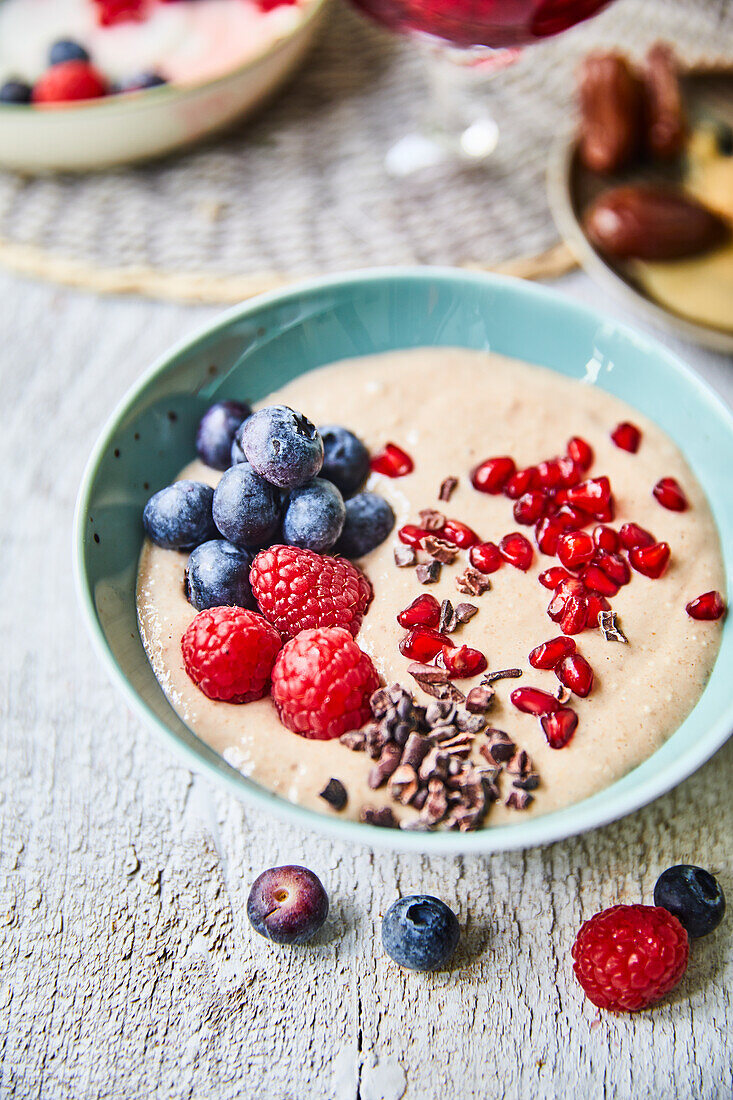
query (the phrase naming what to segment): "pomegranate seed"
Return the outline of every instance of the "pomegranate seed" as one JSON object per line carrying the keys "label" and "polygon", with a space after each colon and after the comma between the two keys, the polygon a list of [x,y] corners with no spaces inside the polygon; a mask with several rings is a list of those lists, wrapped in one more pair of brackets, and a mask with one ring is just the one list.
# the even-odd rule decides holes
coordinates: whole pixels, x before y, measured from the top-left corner
{"label": "pomegranate seed", "polygon": [[567,504],[562,504],[557,510],[554,517],[564,530],[578,530],[588,525],[591,521],[592,517],[581,509],[575,506]]}
{"label": "pomegranate seed", "polygon": [[478,543],[472,546],[469,552],[469,558],[470,564],[480,572],[487,574],[495,572],[501,565],[503,560],[498,548],[494,543],[490,542]]}
{"label": "pomegranate seed", "polygon": [[587,591],[581,580],[571,577],[568,581],[563,581],[555,591],[553,598],[548,606],[547,612],[549,617],[556,622],[560,621],[564,613],[566,603],[571,596],[585,597]]}
{"label": "pomegranate seed", "polygon": [[541,717],[541,725],[549,745],[552,749],[561,749],[569,743],[573,736],[578,724],[577,714],[570,708],[560,708],[555,712]]}
{"label": "pomegranate seed", "polygon": [[541,573],[538,578],[541,585],[548,589],[555,590],[561,582],[571,579],[570,575],[566,570],[558,566],[549,569]]}
{"label": "pomegranate seed", "polygon": [[571,635],[583,632],[588,622],[588,604],[585,596],[570,596],[566,602],[560,622],[560,628],[564,634]]}
{"label": "pomegranate seed", "polygon": [[535,467],[528,467],[528,468],[516,471],[508,480],[504,486],[504,494],[509,498],[515,500],[522,496],[527,491],[538,487],[537,476],[537,472]]}
{"label": "pomegranate seed", "polygon": [[537,523],[535,530],[535,537],[537,545],[541,552],[549,556],[553,556],[556,552],[558,540],[560,536],[563,532],[563,528],[554,516],[546,516]]}
{"label": "pomegranate seed", "polygon": [[512,703],[521,712],[539,716],[552,713],[560,709],[560,704],[554,696],[540,689],[532,687],[524,687],[513,690],[510,697]]}
{"label": "pomegranate seed", "polygon": [[670,557],[670,546],[664,542],[660,542],[648,547],[641,547],[633,548],[629,553],[629,562],[637,572],[654,579],[660,578],[665,571]]}
{"label": "pomegranate seed", "polygon": [[619,587],[623,586],[629,583],[631,574],[627,561],[620,554],[612,553],[602,550],[598,550],[593,560],[594,564],[598,565],[603,572]]}
{"label": "pomegranate seed", "polygon": [[575,642],[570,638],[563,636],[559,636],[534,648],[529,655],[529,662],[534,668],[539,669],[551,670],[565,657],[575,652]]}
{"label": "pomegranate seed", "polygon": [[582,571],[581,577],[584,583],[589,590],[607,596],[614,596],[618,593],[619,587],[598,565],[592,564]]}
{"label": "pomegranate seed", "polygon": [[587,697],[593,687],[594,674],[590,665],[584,657],[577,653],[572,653],[563,659],[555,668],[556,675],[562,684],[581,697]]}
{"label": "pomegranate seed", "polygon": [[432,594],[421,594],[409,606],[397,615],[397,622],[406,629],[416,626],[437,627],[440,620],[440,604]]}
{"label": "pomegranate seed", "polygon": [[575,486],[562,490],[562,500],[559,494],[556,498],[559,503],[565,503],[576,505],[593,516],[603,521],[612,518],[612,498],[609,479],[605,477],[589,479]]}
{"label": "pomegranate seed", "polygon": [[587,596],[588,613],[586,626],[591,629],[599,626],[598,616],[601,612],[611,610],[611,606],[608,600],[602,595],[592,593]]}
{"label": "pomegranate seed", "polygon": [[588,443],[580,437],[573,437],[568,441],[567,448],[568,455],[586,472],[592,464],[594,456],[592,449]]}
{"label": "pomegranate seed", "polygon": [[430,532],[415,525],[408,524],[399,529],[398,534],[400,541],[409,546],[415,548],[420,546],[423,539],[430,534]]}
{"label": "pomegranate seed", "polygon": [[575,461],[569,456],[565,456],[557,460],[561,475],[561,487],[568,488],[577,485],[583,479],[584,469]]}
{"label": "pomegranate seed", "polygon": [[416,661],[423,663],[431,660],[446,647],[451,648],[453,644],[450,638],[436,630],[427,627],[417,626],[411,630],[399,643],[399,650],[404,656]]}
{"label": "pomegranate seed", "polygon": [[680,512],[687,510],[689,503],[685,494],[678,482],[673,478],[667,477],[662,479],[653,487],[653,495],[661,505],[669,510]]}
{"label": "pomegranate seed", "polygon": [[478,535],[469,527],[459,521],[448,519],[441,530],[437,532],[438,536],[455,545],[463,549],[467,549],[480,541]]}
{"label": "pomegranate seed", "polygon": [[550,490],[560,488],[563,483],[563,473],[559,460],[557,458],[541,462],[537,466],[537,479],[541,487],[546,490]]}
{"label": "pomegranate seed", "polygon": [[393,443],[387,443],[382,452],[372,457],[370,464],[372,471],[393,478],[402,477],[412,472],[415,464],[409,454]]}
{"label": "pomegranate seed", "polygon": [[525,571],[529,569],[533,559],[533,550],[531,545],[524,535],[518,532],[513,532],[503,537],[499,545],[499,550],[503,558],[518,569]]}
{"label": "pomegranate seed", "polygon": [[637,453],[641,440],[641,431],[634,425],[628,422],[621,422],[617,426],[611,433],[611,438],[617,447],[631,453]]}
{"label": "pomegranate seed", "polygon": [[597,525],[593,531],[593,539],[597,548],[613,553],[619,549],[620,542],[618,533],[612,528],[605,525]]}
{"label": "pomegranate seed", "polygon": [[529,490],[514,502],[513,513],[515,521],[523,525],[531,525],[535,523],[542,517],[546,507],[547,499],[544,493],[538,490]]}
{"label": "pomegranate seed", "polygon": [[581,531],[568,531],[562,535],[558,541],[557,554],[563,566],[571,570],[577,570],[591,561],[596,549],[592,537],[589,533]]}
{"label": "pomegranate seed", "polygon": [[479,491],[495,495],[501,492],[509,479],[516,471],[514,460],[508,456],[489,458],[473,469],[471,476],[472,485]]}
{"label": "pomegranate seed", "polygon": [[702,595],[689,602],[686,606],[686,611],[690,617],[697,620],[712,621],[720,619],[725,613],[725,603],[720,593],[713,590]]}
{"label": "pomegranate seed", "polygon": [[656,541],[655,537],[649,532],[635,523],[626,523],[620,529],[619,536],[622,546],[628,550],[638,547],[645,547],[653,545]]}
{"label": "pomegranate seed", "polygon": [[486,670],[488,663],[484,654],[477,650],[464,645],[457,647],[451,647],[443,650],[443,661],[448,672],[455,678],[467,678],[478,674]]}

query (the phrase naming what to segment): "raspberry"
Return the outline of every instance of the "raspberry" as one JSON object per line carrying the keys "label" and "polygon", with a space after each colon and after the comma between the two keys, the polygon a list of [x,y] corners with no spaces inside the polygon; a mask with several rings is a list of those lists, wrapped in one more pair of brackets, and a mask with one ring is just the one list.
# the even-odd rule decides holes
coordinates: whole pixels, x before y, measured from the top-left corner
{"label": "raspberry", "polygon": [[240,607],[220,606],[201,611],[193,620],[183,635],[181,644],[184,663],[188,675],[208,698],[234,703],[247,703],[263,697],[268,691],[273,664],[282,644],[278,631],[259,614]]}
{"label": "raspberry", "polygon": [[145,17],[144,9],[145,5],[144,0],[94,0],[97,10],[97,21],[102,26],[109,26],[128,21],[142,21]]}
{"label": "raspberry", "polygon": [[572,950],[574,972],[589,999],[595,1006],[615,1011],[638,1011],[656,1003],[678,984],[686,971],[689,951],[688,936],[678,919],[664,908],[634,904],[614,906],[595,915],[581,926]]}
{"label": "raspberry", "polygon": [[329,740],[364,725],[370,717],[369,699],[378,686],[378,676],[369,656],[362,651],[347,630],[335,626],[305,630],[286,643],[276,660],[272,672],[272,697],[282,723],[293,732],[312,739]]}
{"label": "raspberry", "polygon": [[88,62],[80,60],[69,60],[52,66],[38,80],[33,88],[32,99],[35,104],[48,104],[98,98],[107,94],[107,85],[102,75]]}
{"label": "raspberry", "polygon": [[303,630],[316,627],[343,627],[355,636],[358,632],[364,615],[373,595],[372,587],[366,576],[344,558],[324,556],[309,550],[292,546],[274,545],[258,553],[253,562],[250,575],[252,589],[263,615],[285,635],[293,637]]}

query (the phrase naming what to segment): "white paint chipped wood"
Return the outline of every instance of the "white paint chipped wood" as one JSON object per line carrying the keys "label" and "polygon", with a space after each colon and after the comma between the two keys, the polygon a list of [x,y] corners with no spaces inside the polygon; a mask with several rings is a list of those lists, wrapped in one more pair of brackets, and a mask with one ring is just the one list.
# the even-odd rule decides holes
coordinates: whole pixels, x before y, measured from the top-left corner
{"label": "white paint chipped wood", "polygon": [[[580,920],[615,901],[649,900],[658,871],[679,860],[697,861],[718,872],[732,898],[733,742],[688,782],[638,815],[586,836],[544,849],[471,860],[415,858],[374,853],[301,834],[253,812],[187,771],[128,714],[93,657],[75,608],[70,575],[70,520],[82,465],[103,418],[150,359],[211,312],[139,301],[101,300],[0,275],[0,336],[2,343],[2,469],[13,473],[3,481],[0,515],[0,1097],[275,1099],[279,1100],[423,1100],[441,1097],[552,1098],[556,1096],[714,1100],[733,1094],[732,922],[695,947],[686,981],[662,1008],[634,1017],[597,1016],[569,973],[569,949]],[[331,894],[332,916],[311,949],[277,949],[251,933],[244,914],[248,885],[263,867],[285,861],[305,862],[322,876]],[[438,893],[456,908],[464,930],[455,969],[425,977],[399,972],[379,948],[379,917],[399,894],[417,890]],[[731,397],[730,362],[711,354],[684,350],[714,385]],[[601,298],[582,275],[565,284],[580,297]]]}

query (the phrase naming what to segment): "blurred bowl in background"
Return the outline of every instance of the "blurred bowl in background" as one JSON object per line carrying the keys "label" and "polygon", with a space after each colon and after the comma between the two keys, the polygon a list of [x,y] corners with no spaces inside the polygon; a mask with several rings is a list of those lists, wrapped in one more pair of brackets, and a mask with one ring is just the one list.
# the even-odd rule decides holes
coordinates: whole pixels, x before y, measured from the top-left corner
{"label": "blurred bowl in background", "polygon": [[45,109],[0,104],[0,166],[29,173],[95,170],[160,156],[197,141],[255,111],[273,93],[302,61],[324,20],[328,0],[312,0],[295,29],[272,43],[265,51],[215,79],[185,86],[175,84]]}

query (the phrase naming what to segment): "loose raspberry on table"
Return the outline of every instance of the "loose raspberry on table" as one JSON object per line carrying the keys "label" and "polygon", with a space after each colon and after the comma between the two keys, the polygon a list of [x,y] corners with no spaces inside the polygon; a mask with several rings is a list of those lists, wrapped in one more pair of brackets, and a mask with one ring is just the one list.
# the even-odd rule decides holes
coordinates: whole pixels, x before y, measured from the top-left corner
{"label": "loose raspberry on table", "polygon": [[273,664],[282,644],[279,632],[258,613],[237,606],[220,606],[201,611],[193,620],[183,635],[181,644],[184,663],[188,675],[209,698],[234,703],[247,703],[263,697],[268,692]]}
{"label": "loose raspberry on table", "polygon": [[355,636],[373,596],[372,586],[366,576],[346,559],[321,555],[313,551],[292,546],[274,545],[258,553],[253,562],[250,574],[252,590],[263,615],[285,635],[293,637],[303,630],[318,627],[343,627]]}
{"label": "loose raspberry on table", "polygon": [[653,1005],[679,984],[687,968],[689,949],[688,936],[678,919],[664,908],[635,904],[614,906],[595,915],[581,926],[572,950],[574,972],[589,999],[597,1007],[617,1011],[637,1011]]}
{"label": "loose raspberry on table", "polygon": [[312,739],[329,740],[364,725],[370,718],[369,698],[379,685],[377,673],[369,656],[362,651],[347,630],[338,626],[305,630],[286,643],[276,660],[272,672],[272,698],[282,723],[293,732]]}

